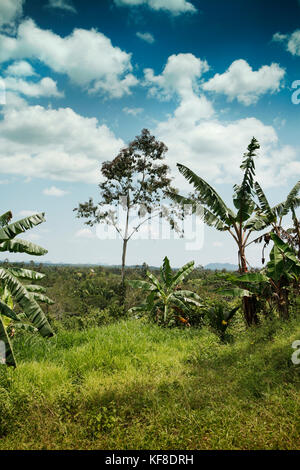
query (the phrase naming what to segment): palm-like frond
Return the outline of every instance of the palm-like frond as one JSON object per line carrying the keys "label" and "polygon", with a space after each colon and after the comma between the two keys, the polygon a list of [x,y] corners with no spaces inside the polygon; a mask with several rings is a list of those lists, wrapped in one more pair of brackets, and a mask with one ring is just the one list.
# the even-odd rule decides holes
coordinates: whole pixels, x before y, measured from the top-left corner
{"label": "palm-like frond", "polygon": [[30,242],[26,240],[18,239],[20,238],[16,238],[14,239],[5,241],[1,243],[0,244],[0,251],[5,251],[17,253],[25,253],[37,256],[40,256],[45,254],[49,251],[45,249],[40,246]]}
{"label": "palm-like frond", "polygon": [[258,182],[255,182],[255,192],[259,201],[260,205],[260,207],[264,213],[265,214],[269,217],[268,218],[272,219],[274,218],[274,214],[264,193],[261,187]]}
{"label": "palm-like frond", "polygon": [[161,269],[161,275],[162,279],[166,286],[167,287],[171,286],[172,280],[172,271],[170,265],[169,260],[166,256],[163,261],[163,265]]}
{"label": "palm-like frond", "polygon": [[42,336],[53,336],[53,333],[44,313],[38,304],[26,289],[13,274],[4,268],[0,268],[0,279],[8,288],[11,294],[21,307],[25,313],[30,322],[37,328]]}
{"label": "palm-like frond", "polygon": [[19,321],[19,319],[15,312],[4,302],[0,299],[0,315],[3,315],[15,321]]}
{"label": "palm-like frond", "polygon": [[[183,207],[186,206],[191,206],[192,212],[194,212],[198,210],[198,214],[203,220],[206,224],[217,229],[217,230],[222,231],[228,230],[228,225],[206,208],[198,202],[192,199],[179,195],[175,193],[167,193],[167,196],[173,201],[177,203]],[[231,216],[233,220],[235,217],[235,215],[231,210]]]}
{"label": "palm-like frond", "polygon": [[13,212],[9,211],[5,213],[0,216],[0,227],[2,227],[8,224],[12,218],[12,213]]}
{"label": "palm-like frond", "polygon": [[15,267],[11,268],[11,267],[6,269],[8,270],[14,277],[29,280],[38,280],[44,278],[45,276],[44,274],[27,269],[23,268],[19,268]]}
{"label": "palm-like frond", "polygon": [[233,215],[232,211],[227,207],[225,203],[213,187],[208,184],[205,180],[198,176],[191,170],[185,166],[181,164],[177,164],[178,169],[183,175],[194,187],[199,193],[199,201],[207,206],[214,215],[221,219],[222,223],[228,223],[228,221]]}
{"label": "palm-like frond", "polygon": [[186,277],[194,270],[194,261],[192,261],[186,264],[178,270],[174,277],[173,277],[171,286],[174,288]]}
{"label": "palm-like frond", "polygon": [[22,219],[13,223],[4,226],[0,228],[0,242],[12,239],[19,234],[25,232],[25,231],[34,227],[45,221],[44,213],[40,213]]}
{"label": "palm-like frond", "polygon": [[298,194],[300,189],[300,180],[299,180],[292,189],[288,195],[283,207],[282,206],[281,216],[287,215],[287,214],[292,207],[298,207],[299,205],[299,200],[297,197]]}

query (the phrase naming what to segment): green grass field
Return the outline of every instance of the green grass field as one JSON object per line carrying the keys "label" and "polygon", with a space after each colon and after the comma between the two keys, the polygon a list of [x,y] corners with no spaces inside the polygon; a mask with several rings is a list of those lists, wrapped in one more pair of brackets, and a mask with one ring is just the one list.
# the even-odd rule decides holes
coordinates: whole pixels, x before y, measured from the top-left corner
{"label": "green grass field", "polygon": [[296,318],[286,323],[273,321],[239,334],[234,343],[224,345],[209,329],[165,329],[137,320],[122,321],[111,325],[82,331],[59,331],[55,337],[46,341],[38,337],[25,334],[15,340],[15,349],[19,366],[16,370],[0,366],[0,449],[276,449],[300,449],[300,368],[291,362],[292,342],[300,338],[300,323]]}

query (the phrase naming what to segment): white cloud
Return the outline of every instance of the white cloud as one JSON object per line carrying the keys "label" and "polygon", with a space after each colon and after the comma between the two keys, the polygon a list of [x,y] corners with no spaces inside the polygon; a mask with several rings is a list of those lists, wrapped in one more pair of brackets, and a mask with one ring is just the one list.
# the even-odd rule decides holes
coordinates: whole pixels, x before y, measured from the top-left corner
{"label": "white cloud", "polygon": [[75,234],[75,237],[79,238],[83,238],[88,239],[96,238],[96,235],[91,229],[87,228],[81,228],[83,229],[79,229]]}
{"label": "white cloud", "polygon": [[4,25],[9,27],[10,28],[12,27],[16,19],[18,19],[22,14],[23,10],[23,6],[24,0],[1,0],[0,5],[0,28]]}
{"label": "white cloud", "polygon": [[181,53],[179,54],[170,56],[161,75],[155,76],[153,70],[149,68],[144,70],[145,78],[145,85],[150,87],[150,94],[160,97],[162,99],[170,99],[175,93],[181,97],[191,96],[191,94],[199,89],[198,81],[202,74],[208,71],[209,67],[206,60],[202,60],[189,53]]}
{"label": "white cloud", "polygon": [[225,94],[230,101],[236,99],[241,103],[245,105],[255,104],[262,95],[269,92],[272,93],[279,91],[285,72],[278,64],[273,63],[269,66],[265,65],[255,72],[244,59],[240,59],[233,62],[230,66],[227,71],[222,74],[217,74],[203,85],[203,89],[207,91],[212,91]]}
{"label": "white cloud", "polygon": [[144,5],[154,10],[164,10],[176,15],[183,13],[195,13],[197,10],[191,2],[184,0],[114,0],[117,6],[137,6]]}
{"label": "white cloud", "polygon": [[31,65],[27,61],[21,60],[22,61],[17,61],[13,63],[7,68],[5,72],[7,75],[14,76],[25,77],[37,75]]}
{"label": "white cloud", "polygon": [[287,38],[289,36],[279,33],[280,32],[273,34],[272,40],[276,42],[284,42]]}
{"label": "white cloud", "polygon": [[176,168],[176,163],[182,163],[213,184],[235,183],[241,179],[242,174],[240,167],[242,156],[254,135],[261,145],[260,156],[256,159],[257,177],[265,187],[285,185],[289,177],[300,178],[300,164],[298,151],[291,146],[283,146],[279,144],[277,133],[273,127],[265,125],[258,119],[251,117],[230,122],[223,122],[217,119],[190,120],[189,125],[185,126],[175,110],[174,116],[170,117],[167,121],[159,123],[154,132],[156,136],[168,146],[168,161],[176,177],[176,185],[189,191],[193,187],[181,176]]}
{"label": "white cloud", "polygon": [[54,186],[49,187],[51,188],[45,188],[42,193],[48,196],[58,197],[62,197],[67,194],[68,194],[68,191],[62,190]]}
{"label": "white cloud", "polygon": [[200,94],[198,80],[203,72],[208,69],[208,64],[190,54],[179,54],[168,59],[167,65],[161,75],[155,76],[152,70],[145,71],[146,81],[152,93],[162,97],[171,98],[174,94],[179,102],[173,113],[164,121],[159,122],[152,132],[167,145],[169,150],[167,154],[168,162],[176,177],[175,184],[190,191],[191,187],[179,173],[176,167],[176,163],[181,163],[187,165],[198,174],[212,182],[212,184],[233,183],[240,180],[242,174],[240,168],[242,156],[254,135],[261,144],[260,156],[257,160],[257,173],[266,186],[283,185],[287,180],[289,172],[294,171],[294,176],[300,175],[300,161],[298,165],[296,150],[290,146],[281,147],[275,129],[252,117],[227,122],[220,119],[215,112],[211,103],[205,96]]}
{"label": "white cloud", "polygon": [[61,181],[72,181],[90,183],[96,183],[100,180],[99,162],[114,158],[124,144],[122,140],[116,138],[106,125],[100,125],[96,118],[87,118],[80,115],[69,108],[47,109],[41,106],[29,106],[24,102],[19,107],[7,106],[3,107],[3,118],[0,122],[0,173],[5,174],[12,174],[31,178],[35,177]]}
{"label": "white cloud", "polygon": [[155,41],[154,37],[151,33],[147,32],[144,33],[138,32],[136,34],[137,38],[138,37],[142,40],[150,44],[154,43]]}
{"label": "white cloud", "polygon": [[63,10],[72,12],[73,13],[77,13],[77,11],[73,4],[71,0],[49,0],[49,2],[47,6],[51,8],[55,8]]}
{"label": "white cloud", "polygon": [[112,45],[111,41],[103,34],[95,30],[75,29],[72,34],[64,38],[48,30],[40,29],[30,18],[19,25],[17,37],[10,37],[0,33],[0,62],[5,62],[12,59],[37,59],[48,66],[57,73],[67,74],[73,83],[86,88],[91,92],[100,92],[115,98],[131,93],[131,88],[138,83],[136,77],[132,74],[131,55]]}
{"label": "white cloud", "polygon": [[296,30],[291,34],[282,34],[278,32],[273,35],[273,41],[279,42],[285,45],[287,51],[291,53],[293,55],[300,56],[300,29],[297,30]]}
{"label": "white cloud", "polygon": [[63,93],[59,92],[57,88],[57,83],[49,77],[46,77],[37,82],[27,81],[20,78],[10,77],[6,77],[4,81],[6,90],[16,92],[22,95],[35,98],[42,97],[62,97]]}
{"label": "white cloud", "polygon": [[124,107],[123,109],[123,113],[124,111],[125,113],[130,115],[137,116],[137,115],[142,113],[143,112],[143,108],[132,108]]}

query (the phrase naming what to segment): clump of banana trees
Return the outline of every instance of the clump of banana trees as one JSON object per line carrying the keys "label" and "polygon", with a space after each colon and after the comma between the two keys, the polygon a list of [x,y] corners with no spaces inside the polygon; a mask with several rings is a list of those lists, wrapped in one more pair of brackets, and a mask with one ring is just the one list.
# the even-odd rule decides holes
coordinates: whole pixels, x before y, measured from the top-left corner
{"label": "clump of banana trees", "polygon": [[[27,269],[12,267],[1,265],[0,268],[0,344],[4,344],[5,356],[0,358],[7,365],[16,366],[14,355],[10,338],[14,333],[15,329],[20,328],[30,331],[37,331],[44,337],[48,337],[53,336],[53,332],[42,309],[37,302],[54,303],[44,294],[45,290],[42,286],[37,285],[34,283],[45,276],[43,274]],[[16,238],[16,236],[34,227],[45,221],[43,213],[30,216],[10,224],[12,217],[12,212],[7,212],[0,217],[0,252],[26,253],[31,255],[40,256],[45,254],[48,251],[37,245],[22,239]],[[14,307],[17,303],[18,310]]]}
{"label": "clump of banana trees", "polygon": [[129,312],[147,312],[159,323],[164,325],[172,323],[177,319],[182,323],[188,325],[189,306],[193,305],[201,307],[201,299],[197,294],[191,291],[180,289],[180,283],[194,270],[194,261],[189,262],[173,274],[168,258],[165,256],[161,270],[160,280],[148,271],[146,273],[147,281],[141,280],[134,280],[128,281],[129,285],[134,288],[139,288],[148,293],[145,302],[141,305],[137,307],[133,307]]}
{"label": "clump of banana trees", "polygon": [[[184,165],[177,164],[178,169],[183,175],[194,187],[195,193],[187,197],[176,194],[167,194],[170,198],[183,206],[190,205],[195,212],[199,204],[203,207],[201,212],[204,222],[220,231],[228,232],[234,240],[238,248],[238,254],[239,270],[241,274],[248,272],[248,263],[246,257],[246,247],[253,242],[249,238],[253,232],[262,230],[270,226],[278,236],[282,232],[281,222],[283,217],[300,205],[298,194],[300,187],[300,181],[295,185],[285,201],[271,208],[259,184],[254,181],[255,175],[255,157],[260,146],[257,140],[253,137],[247,149],[240,167],[243,171],[243,178],[241,184],[234,186],[233,203],[235,210],[229,209],[216,190],[203,179]],[[243,311],[246,322],[249,326],[258,323],[255,294],[249,298],[246,294],[243,298]],[[268,243],[270,236],[268,232],[264,241]],[[300,230],[297,224],[298,233],[300,241]],[[258,204],[255,199],[255,195],[258,199]]]}
{"label": "clump of banana trees", "polygon": [[289,314],[290,294],[299,289],[300,267],[300,262],[293,248],[274,233],[270,233],[270,237],[274,244],[270,253],[270,259],[265,268],[259,273],[247,273],[240,276],[230,276],[230,280],[238,286],[244,285],[246,288],[236,287],[222,292],[228,295],[253,298],[268,305],[270,310],[276,309],[284,320],[289,318]]}

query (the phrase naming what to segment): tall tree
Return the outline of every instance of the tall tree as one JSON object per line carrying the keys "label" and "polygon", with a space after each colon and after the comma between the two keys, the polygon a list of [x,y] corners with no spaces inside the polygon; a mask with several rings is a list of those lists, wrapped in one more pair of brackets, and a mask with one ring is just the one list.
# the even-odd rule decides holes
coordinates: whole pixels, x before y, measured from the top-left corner
{"label": "tall tree", "polygon": [[[143,129],[140,136],[138,136],[111,161],[103,162],[101,170],[104,180],[99,184],[100,194],[100,201],[95,205],[91,197],[88,202],[80,203],[78,207],[73,210],[77,212],[77,217],[82,217],[88,219],[85,223],[90,226],[101,223],[112,225],[123,241],[122,256],[122,282],[124,286],[127,246],[128,242],[143,224],[156,217],[163,217],[168,220],[172,228],[176,227],[173,209],[162,204],[166,197],[166,193],[175,191],[171,184],[171,179],[169,175],[169,168],[164,161],[167,148],[165,144],[157,140],[147,129]],[[140,218],[135,227],[130,227],[130,217],[135,210]],[[125,213],[125,219],[123,224],[119,221],[117,216],[120,202]]]}
{"label": "tall tree", "polygon": [[[234,211],[228,207],[214,188],[210,186],[207,182],[184,165],[177,164],[178,169],[189,182],[195,187],[196,193],[189,197],[184,197],[177,194],[169,194],[169,197],[182,205],[188,204],[195,208],[197,204],[201,204],[203,209],[202,214],[203,219],[206,224],[215,228],[220,231],[228,231],[235,241],[238,247],[238,260],[240,273],[244,273],[248,270],[245,250],[250,234],[255,228],[251,217],[254,216],[257,205],[254,201],[254,186],[255,166],[254,159],[256,155],[256,151],[260,148],[258,141],[253,137],[247,149],[242,163],[240,167],[243,171],[243,178],[240,185],[234,185],[233,203],[237,211]],[[258,319],[255,310],[255,300],[245,296],[243,300],[244,313],[247,324],[257,323]]]}

